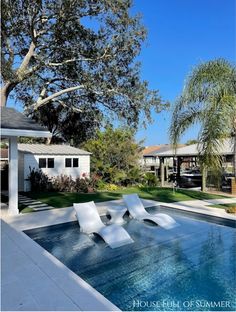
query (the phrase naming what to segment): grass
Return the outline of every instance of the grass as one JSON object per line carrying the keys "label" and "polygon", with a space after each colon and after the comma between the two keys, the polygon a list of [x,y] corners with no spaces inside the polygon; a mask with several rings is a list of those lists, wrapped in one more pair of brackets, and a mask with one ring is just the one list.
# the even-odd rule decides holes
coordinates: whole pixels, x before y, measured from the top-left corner
{"label": "grass", "polygon": [[179,201],[196,200],[200,200],[220,198],[225,198],[223,196],[195,191],[187,190],[179,190],[174,193],[171,188],[144,187],[129,187],[110,192],[106,191],[99,191],[95,193],[84,194],[78,193],[52,192],[29,193],[28,196],[32,198],[40,201],[54,207],[59,208],[71,206],[76,203],[91,201],[99,202],[106,201],[114,200],[122,198],[123,194],[137,193],[141,198],[148,199],[156,200],[169,203]]}
{"label": "grass", "polygon": [[236,203],[230,203],[228,204],[219,204],[209,205],[209,207],[219,208],[224,209],[234,207],[236,207]]}

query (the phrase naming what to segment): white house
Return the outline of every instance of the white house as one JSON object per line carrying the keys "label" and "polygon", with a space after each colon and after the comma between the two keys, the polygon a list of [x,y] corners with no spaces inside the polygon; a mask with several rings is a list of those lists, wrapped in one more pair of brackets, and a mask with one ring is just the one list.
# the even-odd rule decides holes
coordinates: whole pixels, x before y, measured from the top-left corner
{"label": "white house", "polygon": [[77,148],[66,145],[56,145],[34,144],[18,144],[18,148],[19,170],[18,175],[19,187],[19,191],[30,191],[30,185],[28,179],[30,172],[30,168],[35,170],[40,169],[46,174],[51,177],[62,175],[66,175],[70,176],[75,179],[84,175],[89,176],[90,172],[90,157],[91,153]]}

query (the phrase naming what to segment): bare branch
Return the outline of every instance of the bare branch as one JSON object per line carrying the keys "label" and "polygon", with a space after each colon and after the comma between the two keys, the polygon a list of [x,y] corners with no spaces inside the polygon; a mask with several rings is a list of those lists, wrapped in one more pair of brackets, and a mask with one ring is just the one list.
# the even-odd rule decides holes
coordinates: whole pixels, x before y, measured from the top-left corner
{"label": "bare branch", "polygon": [[80,58],[82,59],[75,58],[63,61],[64,62],[55,63],[51,62],[47,63],[44,64],[47,66],[61,66],[65,64],[72,63],[76,61],[96,61],[106,58],[111,57],[111,55],[109,54],[107,54],[108,48],[107,48],[102,56],[95,58]]}
{"label": "bare branch", "polygon": [[35,43],[33,42],[31,42],[29,49],[22,62],[16,73],[19,77],[20,78],[24,77],[24,75],[31,59],[34,54],[35,47]]}
{"label": "bare branch", "polygon": [[49,96],[44,99],[40,99],[40,97],[37,102],[32,106],[34,110],[36,110],[40,107],[46,104],[52,100],[66,93],[81,89],[85,88],[84,84],[79,86],[77,86],[64,89],[53,94]]}
{"label": "bare branch", "polygon": [[82,110],[74,106],[67,105],[66,103],[62,101],[57,99],[54,99],[51,101],[56,102],[57,102],[62,106],[66,108],[70,108],[71,109],[75,112],[82,113],[80,112],[84,112]]}

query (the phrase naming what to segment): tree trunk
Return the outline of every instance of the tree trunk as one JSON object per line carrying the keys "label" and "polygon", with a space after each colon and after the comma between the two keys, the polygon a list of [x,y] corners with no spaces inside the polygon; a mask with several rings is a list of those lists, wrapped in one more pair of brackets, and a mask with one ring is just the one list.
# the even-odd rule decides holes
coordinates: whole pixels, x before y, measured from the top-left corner
{"label": "tree trunk", "polygon": [[6,106],[8,97],[10,93],[17,84],[18,83],[12,82],[6,82],[6,83],[1,89],[1,106],[4,107]]}
{"label": "tree trunk", "polygon": [[48,137],[46,143],[46,145],[50,145],[52,140],[52,137]]}
{"label": "tree trunk", "polygon": [[202,187],[201,188],[202,192],[205,192],[206,190],[206,185],[207,171],[205,166],[203,164],[202,171]]}

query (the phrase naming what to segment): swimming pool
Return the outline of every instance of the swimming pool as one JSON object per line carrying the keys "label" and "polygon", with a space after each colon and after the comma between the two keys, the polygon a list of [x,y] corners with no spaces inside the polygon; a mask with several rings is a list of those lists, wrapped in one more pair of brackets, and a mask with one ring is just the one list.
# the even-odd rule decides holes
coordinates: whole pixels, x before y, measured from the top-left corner
{"label": "swimming pool", "polygon": [[[192,214],[180,213],[173,209],[169,209],[167,213],[176,219],[180,226],[170,230],[166,230],[162,228],[130,219],[124,226],[135,242],[131,244],[115,249],[109,248],[99,237],[86,235],[79,232],[78,223],[72,222],[25,231],[25,233],[86,281],[122,310],[150,310],[178,311],[182,310],[217,311],[234,311],[236,307],[235,299],[236,295],[235,287],[236,283],[236,229],[232,226],[226,226],[225,221],[221,219],[220,224],[209,222],[210,218]],[[152,208],[151,210],[163,212],[168,209]],[[217,217],[214,221],[220,221]]]}

